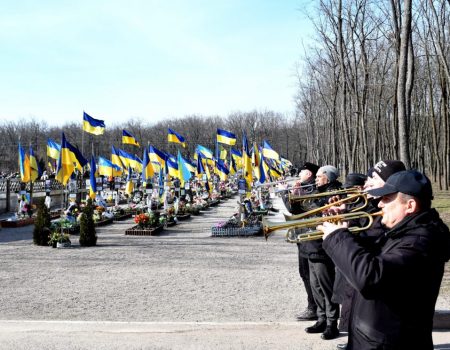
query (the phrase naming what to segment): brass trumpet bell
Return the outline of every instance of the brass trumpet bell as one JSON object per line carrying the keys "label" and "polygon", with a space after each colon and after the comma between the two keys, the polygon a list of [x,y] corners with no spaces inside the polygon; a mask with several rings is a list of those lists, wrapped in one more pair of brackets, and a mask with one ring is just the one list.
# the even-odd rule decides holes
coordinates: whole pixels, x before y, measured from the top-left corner
{"label": "brass trumpet bell", "polygon": [[[323,211],[328,209],[334,206],[337,206],[343,204],[348,204],[355,203],[359,200],[362,199],[362,204],[351,211],[354,212],[359,211],[367,206],[368,202],[367,193],[360,192],[348,196],[332,203],[311,210],[300,214],[294,215],[288,215],[285,213],[283,213],[286,221],[290,221],[302,219],[319,214]],[[328,192],[328,197],[333,192]],[[303,196],[306,197],[314,196],[315,195]],[[314,198],[320,198],[319,196]]]}
{"label": "brass trumpet bell", "polygon": [[[285,229],[304,228],[313,228],[325,222],[340,222],[364,218],[368,218],[368,224],[363,227],[351,227],[348,229],[352,232],[357,232],[367,230],[372,225],[374,217],[382,215],[382,211],[376,213],[356,212],[341,214],[337,215],[316,217],[306,219],[283,222],[274,222],[263,218],[263,230],[266,240],[267,240],[271,233],[277,230]],[[290,243],[298,243],[311,240],[320,239],[323,237],[322,231],[315,230],[310,232],[300,234],[293,238],[288,232],[286,235],[286,240]]]}

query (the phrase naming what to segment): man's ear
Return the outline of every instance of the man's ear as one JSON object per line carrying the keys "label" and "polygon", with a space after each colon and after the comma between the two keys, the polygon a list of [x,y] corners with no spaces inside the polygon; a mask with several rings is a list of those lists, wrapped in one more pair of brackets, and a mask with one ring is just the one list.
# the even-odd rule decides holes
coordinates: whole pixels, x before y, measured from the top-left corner
{"label": "man's ear", "polygon": [[406,205],[406,213],[408,214],[412,214],[418,211],[419,209],[419,204],[417,200],[413,198],[411,198],[407,200]]}

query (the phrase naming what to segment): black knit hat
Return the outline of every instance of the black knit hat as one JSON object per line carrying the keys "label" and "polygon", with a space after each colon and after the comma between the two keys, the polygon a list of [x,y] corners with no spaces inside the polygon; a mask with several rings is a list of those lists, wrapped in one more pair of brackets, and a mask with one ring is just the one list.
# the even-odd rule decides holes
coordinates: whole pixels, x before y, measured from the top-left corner
{"label": "black knit hat", "polygon": [[299,171],[304,170],[304,169],[307,170],[311,171],[314,176],[315,176],[319,168],[319,166],[309,162],[305,162],[299,169]]}
{"label": "black knit hat", "polygon": [[357,186],[364,186],[365,180],[366,182],[367,177],[365,174],[355,173],[351,173],[346,176],[345,183],[343,184],[343,188],[349,188]]}
{"label": "black knit hat", "polygon": [[382,160],[377,163],[374,167],[373,171],[379,175],[381,179],[385,181],[386,182],[389,177],[393,174],[402,171],[406,170],[406,168],[403,162],[396,160]]}

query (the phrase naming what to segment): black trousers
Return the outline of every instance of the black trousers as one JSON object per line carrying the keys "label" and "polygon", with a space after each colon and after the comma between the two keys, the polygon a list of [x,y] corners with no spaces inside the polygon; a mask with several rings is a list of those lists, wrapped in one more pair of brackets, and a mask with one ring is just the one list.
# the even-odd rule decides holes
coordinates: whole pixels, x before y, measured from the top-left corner
{"label": "black trousers", "polygon": [[335,278],[335,267],[331,260],[311,260],[310,258],[309,262],[310,276],[312,292],[317,306],[317,314],[319,321],[326,321],[328,326],[329,325],[337,324],[339,316],[339,304],[332,301],[334,280]]}
{"label": "black trousers", "polygon": [[304,258],[300,253],[300,244],[297,244],[298,250],[298,255],[299,273],[305,287],[306,293],[307,291],[308,304],[308,308],[314,310],[316,310],[316,304],[313,295],[311,287],[310,277],[309,266],[309,262],[308,258]]}

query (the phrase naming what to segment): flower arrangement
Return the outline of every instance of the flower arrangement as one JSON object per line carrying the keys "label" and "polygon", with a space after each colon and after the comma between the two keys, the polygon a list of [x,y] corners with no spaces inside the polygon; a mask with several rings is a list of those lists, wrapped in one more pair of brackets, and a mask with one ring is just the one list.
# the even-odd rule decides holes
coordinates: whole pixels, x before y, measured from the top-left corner
{"label": "flower arrangement", "polygon": [[141,228],[145,228],[145,227],[149,226],[150,218],[148,214],[143,213],[135,216],[134,220],[137,225]]}
{"label": "flower arrangement", "polygon": [[52,232],[49,236],[48,246],[56,247],[56,244],[59,243],[71,243],[69,234],[65,234],[55,231],[57,232]]}

